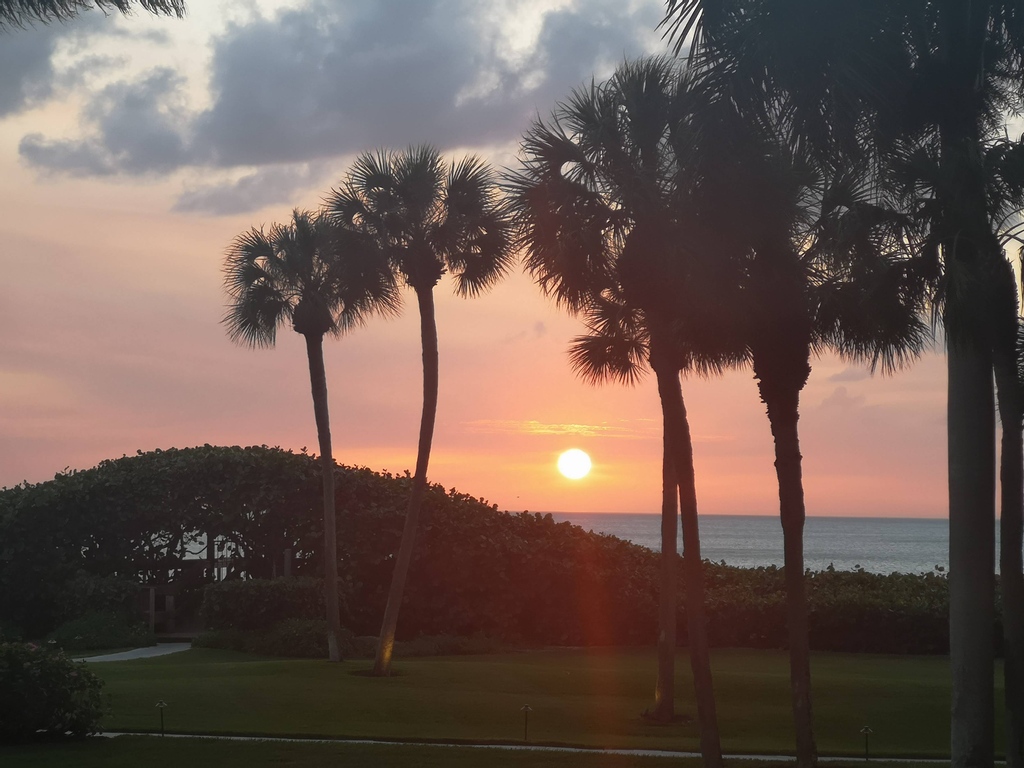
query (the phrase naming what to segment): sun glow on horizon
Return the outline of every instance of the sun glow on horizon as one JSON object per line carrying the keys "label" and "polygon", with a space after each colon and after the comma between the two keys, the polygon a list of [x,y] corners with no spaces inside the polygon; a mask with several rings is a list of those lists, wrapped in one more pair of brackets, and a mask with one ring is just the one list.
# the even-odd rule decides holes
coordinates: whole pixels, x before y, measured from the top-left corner
{"label": "sun glow on horizon", "polygon": [[557,464],[558,468],[562,475],[569,479],[578,480],[583,478],[588,475],[592,467],[592,462],[589,456],[583,450],[573,448],[564,452],[559,456]]}

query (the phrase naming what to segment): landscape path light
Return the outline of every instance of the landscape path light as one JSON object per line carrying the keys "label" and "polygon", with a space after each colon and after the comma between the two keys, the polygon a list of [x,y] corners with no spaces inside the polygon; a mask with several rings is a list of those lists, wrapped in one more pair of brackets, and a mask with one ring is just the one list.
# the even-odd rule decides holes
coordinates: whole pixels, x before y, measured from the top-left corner
{"label": "landscape path light", "polygon": [[524,705],[521,709],[524,714],[524,742],[528,742],[528,722],[529,712],[533,710],[529,705]]}
{"label": "landscape path light", "polygon": [[865,753],[865,761],[869,760],[869,736],[874,732],[869,726],[865,725],[860,731],[864,735]]}
{"label": "landscape path light", "polygon": [[164,710],[167,706],[166,702],[160,699],[155,706],[159,709],[160,717],[160,724],[161,734],[162,738],[165,734],[164,723]]}

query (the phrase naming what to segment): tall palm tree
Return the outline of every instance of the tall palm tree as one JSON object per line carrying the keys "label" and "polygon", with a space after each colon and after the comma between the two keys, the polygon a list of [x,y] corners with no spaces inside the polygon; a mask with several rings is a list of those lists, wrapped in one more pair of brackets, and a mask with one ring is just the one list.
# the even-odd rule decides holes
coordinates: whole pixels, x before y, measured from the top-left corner
{"label": "tall palm tree", "polygon": [[374,240],[417,297],[420,319],[424,380],[422,414],[415,471],[400,548],[395,564],[373,670],[375,675],[390,675],[398,616],[419,525],[420,512],[427,485],[427,474],[438,399],[438,348],[433,290],[445,272],[453,273],[457,294],[475,297],[498,281],[513,263],[511,228],[490,167],[473,155],[449,165],[433,147],[421,146],[400,153],[384,151],[359,156],[341,187],[333,191],[326,202],[331,216],[345,227],[362,233]]}
{"label": "tall palm tree", "polygon": [[[891,169],[892,149],[924,147],[941,171],[934,179],[918,178],[927,193],[922,203],[932,222],[931,248],[942,256],[944,288],[941,314],[947,339],[948,398],[952,708],[951,713],[953,766],[991,765],[993,756],[994,493],[995,463],[993,366],[1001,364],[993,354],[994,339],[1015,327],[1016,312],[1007,312],[1007,274],[986,195],[985,144],[999,133],[1005,111],[1019,111],[1024,99],[1024,13],[1016,0],[969,3],[958,0],[927,0],[917,3],[780,0],[669,0],[666,22],[678,48],[691,40],[691,56],[717,80],[742,84],[752,106],[785,116],[793,139],[830,150],[840,144],[874,156],[881,170]],[[1024,739],[1008,744],[1011,763],[1021,764]]]}
{"label": "tall palm tree", "polygon": [[295,210],[290,224],[274,224],[268,231],[254,228],[238,236],[228,249],[224,270],[226,291],[230,300],[224,323],[232,340],[253,347],[273,347],[278,327],[288,324],[305,338],[323,478],[324,526],[324,546],[323,561],[330,661],[340,661],[340,620],[337,575],[337,546],[333,458],[328,405],[327,383],[323,355],[323,337],[341,334],[364,322],[370,313],[389,314],[397,310],[398,300],[390,267],[372,244],[355,232],[337,228],[326,216]]}
{"label": "tall palm tree", "polygon": [[659,623],[659,660],[653,717],[670,720],[674,713],[676,509],[675,494],[678,485],[684,540],[684,569],[689,636],[703,757],[707,765],[721,765],[721,752],[706,630],[691,438],[679,378],[681,369],[710,374],[743,358],[744,346],[728,334],[727,315],[714,309],[729,303],[720,291],[709,291],[718,263],[699,247],[703,231],[681,206],[688,181],[672,147],[678,114],[688,94],[689,78],[663,58],[623,64],[607,83],[576,91],[567,103],[558,107],[550,123],[536,122],[523,140],[523,167],[506,181],[521,225],[527,265],[543,290],[571,312],[584,315],[589,333],[574,342],[571,361],[587,378],[632,380],[641,362],[649,364],[657,378],[664,419],[662,558]]}
{"label": "tall palm tree", "polygon": [[185,0],[0,0],[0,29],[9,26],[22,26],[28,23],[39,22],[65,21],[76,17],[83,11],[94,7],[104,12],[114,10],[126,15],[131,13],[134,8],[138,7],[155,14],[182,17],[185,13]]}
{"label": "tall palm tree", "polygon": [[1024,563],[1021,558],[1024,538],[1024,433],[1024,319],[1020,319],[1010,358],[1009,341],[1001,338],[995,352],[998,411],[1001,425],[1000,462],[1000,588],[1003,628],[1005,728],[1007,732],[1007,764],[1020,768],[1024,751]]}

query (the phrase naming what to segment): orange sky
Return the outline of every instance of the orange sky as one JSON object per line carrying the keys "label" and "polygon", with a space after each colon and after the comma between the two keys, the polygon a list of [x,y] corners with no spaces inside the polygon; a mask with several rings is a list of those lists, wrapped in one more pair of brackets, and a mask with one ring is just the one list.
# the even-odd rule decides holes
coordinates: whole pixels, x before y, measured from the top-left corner
{"label": "orange sky", "polygon": [[[292,206],[313,207],[359,149],[303,156],[299,135],[292,157],[261,156],[256,135],[246,160],[228,160],[230,145],[189,145],[165,165],[148,164],[136,146],[119,146],[118,125],[153,134],[154,153],[167,149],[168,126],[187,125],[186,140],[229,118],[228,87],[229,54],[247,42],[246,33],[274,16],[276,3],[260,3],[262,14],[230,5],[221,17],[204,7],[183,23],[148,19],[89,21],[79,36],[60,31],[46,87],[30,72],[20,105],[4,108],[4,92],[21,75],[0,63],[0,353],[0,485],[45,480],[64,467],[81,468],[139,449],[202,444],[265,444],[297,449],[316,445],[303,344],[293,333],[281,333],[277,349],[253,351],[231,345],[219,324],[223,311],[220,270],[224,249],[235,235],[254,224],[284,220]],[[441,361],[440,400],[430,479],[515,510],[653,513],[659,508],[660,416],[653,380],[632,389],[584,385],[569,370],[564,352],[579,323],[556,310],[518,271],[489,294],[474,300],[456,299],[445,282],[436,291]],[[943,516],[945,507],[945,373],[942,355],[933,353],[897,377],[882,379],[833,359],[817,361],[803,399],[801,425],[808,512],[815,515]],[[637,26],[629,38],[611,2],[511,2],[494,5],[522,22],[509,34],[481,11],[472,23],[493,33],[498,86],[484,76],[473,88],[455,82],[452,101],[466,111],[458,125],[479,119],[480,143],[467,134],[446,147],[442,119],[391,127],[395,146],[431,140],[447,151],[473,149],[501,164],[514,162],[514,143],[533,113],[545,113],[587,74],[608,70],[620,57],[657,49],[650,22],[660,11],[660,2],[636,2],[625,19]],[[419,341],[414,307],[409,302],[400,320],[375,322],[326,347],[335,450],[339,461],[399,472],[413,465],[420,406]],[[703,512],[772,514],[777,508],[770,434],[749,370],[716,379],[683,382],[695,441],[699,501]],[[181,103],[154,89],[151,112],[120,115],[111,100],[130,105],[139,92],[114,88],[143,81],[154,66],[168,67],[182,79]],[[595,469],[584,481],[564,480],[554,467],[557,454],[574,446],[590,453]],[[597,36],[562,37],[538,55],[545,40],[582,13],[607,20]],[[237,181],[248,174],[259,194],[246,205],[196,193],[220,184],[237,197],[252,191]],[[457,7],[480,9],[454,0],[431,0],[439,19]],[[375,109],[390,98],[387,81],[369,91]],[[521,124],[500,112],[515,97]],[[391,0],[381,5],[400,17],[404,4]],[[217,216],[199,205],[206,199],[223,208]],[[289,27],[283,16],[264,33]],[[506,83],[519,70],[525,72],[514,89]],[[47,149],[37,157],[24,148],[30,145]],[[453,56],[451,41],[437,43]]]}

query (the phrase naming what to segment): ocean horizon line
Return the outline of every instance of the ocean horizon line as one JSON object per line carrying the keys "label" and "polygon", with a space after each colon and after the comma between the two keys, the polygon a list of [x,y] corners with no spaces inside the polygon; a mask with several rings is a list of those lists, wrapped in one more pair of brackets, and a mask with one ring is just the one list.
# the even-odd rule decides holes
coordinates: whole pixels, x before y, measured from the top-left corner
{"label": "ocean horizon line", "polygon": [[[893,515],[817,514],[807,514],[806,518],[836,520],[840,519],[859,520],[899,520],[948,521],[948,515],[938,516],[904,515]],[[524,509],[526,510],[506,510],[512,513],[549,514],[563,516],[643,515],[661,515],[661,511],[639,512],[599,511],[590,511],[572,512],[556,510]],[[699,512],[699,518],[778,518],[779,513],[756,513],[744,512],[738,513],[706,512]]]}
{"label": "ocean horizon line", "polygon": [[[803,535],[805,567],[814,570],[865,570],[877,573],[917,573],[940,572],[948,569],[949,531],[947,519],[939,517],[820,515],[807,517]],[[701,514],[700,534],[703,559],[741,567],[781,566],[783,562],[784,538],[778,515],[762,514],[709,514]],[[595,532],[610,535],[656,551],[661,549],[661,512],[637,513],[572,513],[550,512],[557,522],[567,522]],[[679,537],[676,546],[683,545]]]}

